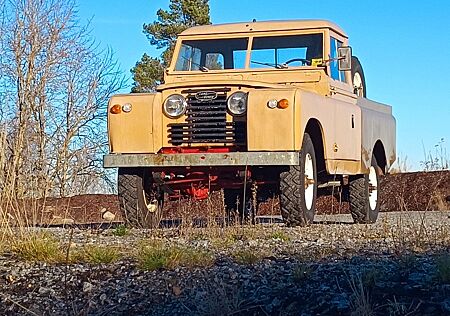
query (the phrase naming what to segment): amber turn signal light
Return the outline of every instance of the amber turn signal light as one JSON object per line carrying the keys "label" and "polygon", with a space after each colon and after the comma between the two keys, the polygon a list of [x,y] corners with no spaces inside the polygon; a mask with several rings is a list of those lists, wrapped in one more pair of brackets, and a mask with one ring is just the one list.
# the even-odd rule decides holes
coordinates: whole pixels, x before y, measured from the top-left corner
{"label": "amber turn signal light", "polygon": [[110,109],[110,112],[113,114],[117,114],[121,113],[121,106],[118,104],[113,105]]}
{"label": "amber turn signal light", "polygon": [[289,105],[289,101],[286,99],[280,99],[282,100],[278,101],[278,108],[282,109],[286,109]]}

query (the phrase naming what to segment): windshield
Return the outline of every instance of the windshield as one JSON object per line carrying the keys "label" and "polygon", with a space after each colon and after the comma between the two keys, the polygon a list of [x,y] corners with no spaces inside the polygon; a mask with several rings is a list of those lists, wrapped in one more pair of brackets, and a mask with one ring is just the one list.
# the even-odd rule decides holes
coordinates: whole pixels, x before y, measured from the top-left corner
{"label": "windshield", "polygon": [[[318,34],[294,35],[280,36],[254,37],[251,52],[250,68],[283,68],[303,66],[315,66],[322,65],[323,61],[323,34]],[[245,69],[247,49],[249,38],[234,38],[232,39],[214,39],[192,40],[184,40],[183,39],[175,66],[175,71],[200,71],[238,69]]]}
{"label": "windshield", "polygon": [[323,60],[323,34],[310,34],[308,35],[276,36],[266,37],[254,37],[253,42],[251,56],[250,68],[266,68],[270,67],[279,68],[284,68],[296,66],[316,66],[322,64]]}
{"label": "windshield", "polygon": [[175,67],[175,71],[194,71],[198,70],[205,71],[212,70],[235,69],[241,69],[245,68],[245,62],[248,43],[248,38],[240,38],[236,39],[224,39],[202,40],[189,40],[183,41],[181,47]]}

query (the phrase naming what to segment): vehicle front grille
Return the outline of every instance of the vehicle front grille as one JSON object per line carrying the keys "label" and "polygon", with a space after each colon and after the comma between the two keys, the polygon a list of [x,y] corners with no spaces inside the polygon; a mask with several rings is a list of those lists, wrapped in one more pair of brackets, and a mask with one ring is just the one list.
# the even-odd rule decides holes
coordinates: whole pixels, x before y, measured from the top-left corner
{"label": "vehicle front grille", "polygon": [[213,100],[203,101],[197,100],[194,93],[199,91],[192,91],[187,97],[186,123],[174,123],[168,124],[168,132],[169,142],[173,145],[177,146],[185,144],[189,145],[194,144],[209,143],[242,146],[246,144],[246,125],[245,121],[239,121],[227,122],[226,118],[227,112],[227,93],[222,91],[217,93],[217,98]]}

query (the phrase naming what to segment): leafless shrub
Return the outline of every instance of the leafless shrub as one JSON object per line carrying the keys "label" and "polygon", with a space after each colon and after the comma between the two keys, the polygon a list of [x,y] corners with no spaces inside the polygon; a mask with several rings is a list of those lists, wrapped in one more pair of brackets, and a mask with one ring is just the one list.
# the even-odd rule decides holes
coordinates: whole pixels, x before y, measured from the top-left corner
{"label": "leafless shrub", "polygon": [[101,51],[90,35],[89,26],[81,26],[77,19],[74,1],[50,0],[18,0],[3,3],[0,15],[0,94],[1,101],[0,124],[0,181],[2,193],[15,198],[33,197],[40,198],[50,195],[63,196],[97,190],[106,175],[101,167],[101,154],[106,145],[105,134],[106,107],[109,96],[123,87],[124,81],[110,51]]}
{"label": "leafless shrub", "polygon": [[394,295],[393,300],[388,300],[387,307],[388,305],[389,314],[394,316],[399,315],[404,316],[415,315],[418,309],[421,306],[422,302],[421,301],[417,302],[414,302],[414,301],[409,304],[397,301],[397,300]]}
{"label": "leafless shrub", "polygon": [[448,170],[450,166],[450,162],[445,145],[445,139],[441,138],[439,142],[434,146],[434,153],[430,150],[426,150],[424,144],[423,147],[424,155],[424,159],[420,163],[424,170],[425,171],[429,171]]}
{"label": "leafless shrub", "polygon": [[391,168],[389,172],[392,174],[404,173],[410,171],[412,167],[411,166],[408,162],[408,156],[399,154],[394,164]]}

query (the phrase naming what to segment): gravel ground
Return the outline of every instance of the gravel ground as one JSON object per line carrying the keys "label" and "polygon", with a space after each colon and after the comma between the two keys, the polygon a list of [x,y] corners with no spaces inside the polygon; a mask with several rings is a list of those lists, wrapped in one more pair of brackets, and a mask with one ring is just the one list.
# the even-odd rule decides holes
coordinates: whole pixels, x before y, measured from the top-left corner
{"label": "gravel ground", "polygon": [[[72,263],[50,263],[21,260],[14,251],[4,251],[0,258],[0,315],[234,315],[450,315],[450,212],[382,213],[376,225],[349,225],[352,219],[345,215],[316,216],[315,224],[308,227],[288,228],[280,224],[222,228],[218,227],[202,228],[181,227],[155,231],[133,230],[120,237],[114,230],[78,230],[46,229],[64,245],[70,244],[70,249],[78,249],[90,245],[120,248],[123,256],[112,264]],[[175,266],[168,269],[147,270],[143,267],[135,253],[139,247],[156,241],[170,247],[174,245],[212,254],[213,262],[202,267]]]}

